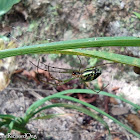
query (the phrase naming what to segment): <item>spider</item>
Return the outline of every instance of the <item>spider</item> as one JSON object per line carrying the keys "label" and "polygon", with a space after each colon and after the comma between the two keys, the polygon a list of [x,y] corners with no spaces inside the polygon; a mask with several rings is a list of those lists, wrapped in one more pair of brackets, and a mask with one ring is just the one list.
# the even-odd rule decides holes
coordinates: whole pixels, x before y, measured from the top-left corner
{"label": "spider", "polygon": [[[41,62],[40,61],[39,59],[38,64],[37,66],[31,62],[31,63],[37,67],[37,71],[38,71],[38,67],[39,68],[45,71],[59,73],[71,73],[72,77],[72,78],[64,80],[62,80],[52,77],[53,80],[57,80],[58,82],[57,86],[62,85],[74,79],[78,78],[84,83],[85,83],[86,86],[89,87],[86,83],[87,82],[93,81],[94,80],[100,76],[102,72],[101,71],[98,67],[97,69],[97,67],[108,64],[114,64],[112,63],[106,63],[95,66],[94,67],[86,68],[82,70],[81,69],[80,67],[78,71],[78,68],[77,70],[65,68],[61,68],[48,65],[45,64]],[[41,63],[47,67],[47,69],[43,69],[39,67],[39,63]],[[58,71],[53,71],[49,69],[51,68],[56,70]],[[48,84],[56,85],[57,84],[51,83]],[[80,62],[81,64],[81,59]],[[107,86],[103,87],[104,88]]]}

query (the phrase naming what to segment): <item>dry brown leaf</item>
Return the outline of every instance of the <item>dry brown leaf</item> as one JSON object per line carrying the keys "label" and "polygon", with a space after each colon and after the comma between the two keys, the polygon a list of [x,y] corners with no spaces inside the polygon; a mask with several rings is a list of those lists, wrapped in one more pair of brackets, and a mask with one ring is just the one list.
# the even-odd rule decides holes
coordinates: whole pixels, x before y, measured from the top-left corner
{"label": "dry brown leaf", "polygon": [[31,77],[35,78],[36,80],[36,75],[35,70],[34,72],[33,70],[29,72]]}
{"label": "dry brown leaf", "polygon": [[48,80],[54,79],[53,78],[49,72],[41,69],[38,69],[37,73],[38,72],[39,74],[43,74]]}
{"label": "dry brown leaf", "polygon": [[[35,80],[37,84],[40,84],[40,80],[42,83],[43,81],[46,82],[46,81],[39,79],[37,75],[42,75],[43,77],[44,78],[48,81],[53,80],[53,78],[49,72],[41,69],[36,70],[38,71],[33,70],[29,71],[24,70],[22,73],[22,75],[26,76],[30,79]],[[55,79],[54,78],[54,80],[55,80]]]}
{"label": "dry brown leaf", "polygon": [[22,73],[24,70],[25,69],[18,69],[14,71],[14,74]]}
{"label": "dry brown leaf", "polygon": [[[10,58],[5,58],[1,60],[0,61],[0,91],[4,90],[8,85],[10,82],[11,75],[13,74],[16,68],[15,57],[8,57]],[[0,41],[0,50],[14,48],[16,48],[16,44],[13,42],[9,42],[9,44],[4,43],[4,42],[1,38]]]}
{"label": "dry brown leaf", "polygon": [[137,115],[133,114],[129,114],[126,118],[128,121],[132,126],[134,130],[140,133],[140,119]]}
{"label": "dry brown leaf", "polygon": [[36,76],[36,72],[34,71],[33,70],[28,72],[29,71],[24,70],[22,73],[22,75],[26,76],[30,79],[35,80],[38,85],[40,83]]}
{"label": "dry brown leaf", "polygon": [[110,103],[114,104],[115,105],[119,104],[118,103],[116,99],[112,97],[110,97]]}
{"label": "dry brown leaf", "polygon": [[10,81],[10,76],[9,78],[10,75],[8,73],[4,72],[0,72],[0,91],[1,91],[7,87]]}
{"label": "dry brown leaf", "polygon": [[112,140],[120,140],[120,138],[118,137],[116,137]]}
{"label": "dry brown leaf", "polygon": [[[77,95],[79,99],[79,100],[89,103],[93,103],[97,98],[97,96],[96,95],[92,96],[92,97],[86,94],[82,94],[78,93]],[[88,98],[88,96],[89,96],[89,97]]]}
{"label": "dry brown leaf", "polygon": [[113,91],[119,90],[119,87],[113,87],[112,90]]}

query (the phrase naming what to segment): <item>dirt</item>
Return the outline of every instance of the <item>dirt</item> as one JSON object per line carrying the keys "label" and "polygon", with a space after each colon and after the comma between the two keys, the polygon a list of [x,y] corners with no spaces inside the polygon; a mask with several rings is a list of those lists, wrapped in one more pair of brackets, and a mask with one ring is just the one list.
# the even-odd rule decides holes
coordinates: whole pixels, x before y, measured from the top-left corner
{"label": "dirt", "polygon": [[[3,16],[0,24],[1,30],[1,34],[6,35],[10,34],[10,39],[16,41],[19,46],[48,42],[84,38],[101,36],[136,36],[140,34],[139,20],[132,13],[133,11],[140,12],[139,10],[140,0],[118,0],[114,1],[110,0],[89,0],[85,1],[67,0],[68,1],[62,0],[54,1],[38,0],[34,1],[30,0],[26,1],[23,1],[13,7],[7,14]],[[31,121],[27,126],[31,131],[33,133],[38,135],[38,139],[57,140],[84,140],[86,139],[93,140],[97,139],[102,140],[108,140],[108,134],[102,124],[92,119],[88,119],[84,114],[71,110],[61,108],[61,111],[73,114],[71,117],[62,117],[46,120]],[[42,97],[44,97],[62,90],[73,88],[82,88],[82,84],[77,80],[71,82],[59,87],[54,86],[50,84],[38,83],[31,77],[30,78],[20,73],[12,75],[10,85],[1,92],[0,107],[1,105],[0,114],[12,114],[16,116],[23,116],[25,112],[31,104]],[[140,95],[139,82],[140,76],[134,73],[132,68],[128,66],[116,65],[109,65],[102,67],[103,71],[101,77],[101,79],[104,85],[109,84],[104,90],[110,93],[124,96],[127,99],[139,105],[140,105]],[[36,69],[31,63],[37,64],[38,59],[52,66],[64,68],[71,68],[71,64],[74,68],[79,69],[79,60],[77,57],[60,55],[26,55],[22,56],[17,56],[16,61],[18,68],[30,72]],[[118,138],[121,140],[137,140],[137,138],[116,124],[111,120],[105,117],[103,117],[110,127],[113,139]],[[118,100],[118,105],[109,104],[109,114],[113,114],[112,109],[121,107],[126,109],[128,106],[128,111],[121,112],[121,115],[117,114],[115,117],[125,124],[128,124],[124,116],[126,112],[134,112],[132,108],[123,103]],[[114,48],[109,49],[121,54],[129,55],[140,58],[140,48]],[[95,105],[105,111],[105,107],[104,101],[106,101],[104,97],[101,96],[96,98]],[[53,73],[58,79],[66,79],[72,76],[71,74],[65,75],[66,74]],[[84,66],[82,68],[86,68],[85,64],[89,64],[90,59],[85,58],[81,58]],[[100,82],[96,80],[90,83],[90,86],[96,85]],[[49,110],[44,113],[55,113],[59,110]],[[112,89],[118,86],[118,90],[114,92]],[[45,68],[43,64],[40,64],[40,67]]]}

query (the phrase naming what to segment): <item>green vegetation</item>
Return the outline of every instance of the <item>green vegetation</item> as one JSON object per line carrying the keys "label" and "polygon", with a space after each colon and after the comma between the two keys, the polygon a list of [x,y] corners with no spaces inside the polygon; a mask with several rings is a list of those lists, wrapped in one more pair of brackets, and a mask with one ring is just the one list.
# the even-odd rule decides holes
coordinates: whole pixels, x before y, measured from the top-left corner
{"label": "green vegetation", "polygon": [[[117,46],[140,46],[140,38],[134,37],[100,37],[98,38],[92,38],[76,40],[66,41],[65,41],[43,44],[28,46],[20,47],[20,48],[1,50],[0,53],[0,59],[12,56],[27,54],[45,53],[60,54],[65,54],[78,55],[87,56],[93,58],[98,58],[115,62],[118,62],[123,64],[127,64],[131,66],[135,66],[140,67],[140,59],[128,56],[113,53],[102,51],[98,51],[94,50],[92,51],[81,49],[78,48],[82,48],[96,47]],[[28,132],[30,131],[26,129],[26,124],[32,119],[42,119],[51,118],[55,117],[55,115],[51,115],[41,116],[37,118],[34,118],[35,115],[43,110],[54,107],[63,107],[75,109],[78,111],[82,112],[92,117],[103,124],[108,130],[109,132],[109,128],[104,120],[92,112],[82,107],[75,106],[67,104],[54,104],[40,108],[40,106],[44,104],[47,101],[54,98],[61,98],[76,102],[86,106],[94,110],[95,110],[101,114],[106,116],[139,138],[140,138],[140,135],[127,126],[126,126],[108,114],[99,109],[94,106],[87,103],[79,100],[75,98],[67,96],[64,94],[73,93],[82,93],[93,94],[97,94],[97,93],[91,90],[87,89],[74,89],[72,90],[68,90],[51,95],[47,97],[32,104],[27,110],[24,117],[22,118],[18,118],[11,115],[3,115],[3,113],[0,117],[2,120],[0,123],[1,128],[2,126],[7,127],[9,132],[13,129],[15,129],[23,133],[24,132]],[[114,95],[106,92],[101,91],[99,94],[112,97],[117,98],[127,103],[132,105],[136,110],[140,110],[140,106],[137,105],[120,97]],[[56,117],[60,115],[59,113]],[[22,126],[22,131],[21,129]]]}
{"label": "green vegetation", "polygon": [[6,13],[11,9],[13,5],[21,1],[19,0],[0,0],[0,16],[4,15]]}
{"label": "green vegetation", "polygon": [[[128,65],[140,67],[140,60],[137,58],[127,56],[113,53],[102,51],[104,52],[98,51],[90,51],[82,49],[82,50],[77,48],[81,48],[97,47],[116,46],[140,46],[140,38],[136,37],[100,37],[96,38],[92,38],[75,40],[65,41],[48,43],[36,45],[26,46],[18,48],[13,49],[3,50],[0,53],[0,59],[12,56],[28,54],[46,53],[61,54],[81,55],[83,56],[94,57],[111,61],[118,62],[124,64],[128,64]],[[74,49],[75,50],[70,50],[70,49]]]}
{"label": "green vegetation", "polygon": [[[57,93],[49,96],[37,101],[30,106],[27,110],[24,116],[25,117],[16,117],[11,115],[7,115],[1,114],[0,117],[1,118],[0,125],[1,127],[5,127],[8,128],[8,132],[10,132],[14,129],[20,131],[21,133],[25,133],[30,132],[26,127],[26,124],[31,120],[36,119],[34,120],[41,119],[47,119],[61,116],[62,114],[50,114],[42,116],[35,117],[35,115],[46,109],[49,109],[55,107],[63,107],[68,108],[75,109],[80,112],[84,113],[90,116],[98,121],[104,125],[108,130],[110,133],[107,123],[100,117],[91,111],[82,107],[77,106],[68,104],[60,103],[58,103],[41,107],[45,102],[51,100],[51,99],[60,98],[66,99],[71,101],[79,103],[96,111],[105,116],[106,116],[111,119],[118,124],[123,127],[128,131],[133,134],[139,138],[140,138],[140,135],[129,127],[123,124],[113,117],[103,111],[92,105],[77,99],[69,96],[64,95],[66,94],[73,93],[81,93],[92,94],[96,94],[97,91],[95,92],[91,90],[87,89],[71,89],[73,90],[68,90],[60,92]],[[121,97],[105,92],[102,91],[98,93],[101,95],[113,97],[117,99],[119,99],[133,106],[136,110],[140,110],[140,106],[136,105],[129,101],[124,99]]]}
{"label": "green vegetation", "polygon": [[[57,53],[58,54],[72,55],[74,59],[76,57],[73,55],[79,55],[89,57],[90,64],[88,65],[92,65],[94,64],[98,61],[97,58],[99,58],[105,60],[113,61],[113,62],[125,64],[132,66],[140,67],[140,59],[133,57],[118,54],[106,51],[100,51],[100,47],[106,47],[110,46],[111,47],[116,46],[120,47],[121,50],[123,46],[127,47],[128,46],[136,46],[140,47],[140,38],[138,37],[99,37],[95,38],[91,38],[75,40],[57,42],[40,44],[36,45],[27,46],[11,49],[0,50],[0,59],[1,59],[14,56],[28,54],[38,54],[42,53],[49,54],[54,54],[53,58],[55,58]],[[60,98],[75,102],[85,106],[98,112],[102,115],[106,116],[111,119],[116,123],[137,137],[140,138],[140,134],[134,131],[129,127],[123,124],[119,121],[113,117],[96,107],[92,105],[72,97],[65,95],[71,93],[75,93],[98,94],[115,98],[123,101],[133,106],[133,107],[136,111],[140,110],[140,106],[137,105],[127,100],[126,100],[120,96],[118,96],[105,92],[96,90],[96,92],[92,90],[88,89],[74,89],[70,90],[67,90],[60,92],[54,94],[37,101],[32,104],[27,110],[24,116],[22,117],[16,117],[12,115],[0,114],[0,128],[6,129],[6,133],[10,133],[12,129],[13,130],[16,130],[22,133],[25,133],[30,132],[26,127],[26,125],[32,120],[43,119],[48,119],[60,116],[63,114],[55,114],[41,115],[41,111],[55,107],[63,107],[72,109],[76,109],[78,111],[86,114],[90,116],[98,121],[103,124],[110,134],[109,128],[106,122],[100,117],[96,114],[83,107],[78,106],[64,103],[60,103],[49,105],[42,107],[43,104],[47,101],[52,100],[50,99]],[[13,5],[19,2],[21,0],[0,0],[0,16],[4,15],[6,13],[11,9]],[[53,14],[56,15],[58,14],[56,10],[59,7],[51,7],[49,11],[53,11]],[[36,23],[33,23],[29,28],[28,32],[32,31],[32,29],[36,27]],[[99,47],[98,51],[96,50],[92,50],[82,49],[85,48],[92,48],[94,47]],[[132,12],[139,18],[140,18],[140,14],[135,12]],[[36,117],[36,114],[38,114],[41,116]],[[6,39],[3,35],[2,39]],[[130,27],[128,28],[134,28],[132,27],[134,26]],[[133,23],[133,18],[132,21]]]}
{"label": "green vegetation", "polygon": [[139,19],[140,17],[140,13],[134,12],[133,12]]}

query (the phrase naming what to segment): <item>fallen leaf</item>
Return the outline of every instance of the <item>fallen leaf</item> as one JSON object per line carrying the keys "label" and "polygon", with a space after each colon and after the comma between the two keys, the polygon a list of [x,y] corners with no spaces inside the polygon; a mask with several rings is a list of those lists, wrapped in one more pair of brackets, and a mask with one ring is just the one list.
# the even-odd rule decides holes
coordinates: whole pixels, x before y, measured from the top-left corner
{"label": "fallen leaf", "polygon": [[47,71],[46,70],[38,69],[37,73],[39,74],[43,74],[48,80],[52,80],[53,78],[53,76]]}
{"label": "fallen leaf", "polygon": [[26,76],[30,79],[35,80],[38,85],[40,82],[37,78],[36,75],[35,71],[32,71],[34,70],[27,72],[29,71],[24,70],[22,73],[22,75]]}
{"label": "fallen leaf", "polygon": [[24,70],[25,69],[18,69],[14,71],[14,74],[22,73]]}
{"label": "fallen leaf", "polygon": [[92,103],[97,99],[97,95],[93,95],[91,98],[91,96],[86,94],[82,94],[78,93],[77,95],[79,99],[80,100],[88,103]]}
{"label": "fallen leaf", "polygon": [[118,103],[116,99],[112,97],[110,97],[110,103],[115,104],[113,105],[118,105]]}
{"label": "fallen leaf", "polygon": [[120,140],[120,138],[118,137],[116,137],[112,140]]}
{"label": "fallen leaf", "polygon": [[0,72],[0,91],[4,90],[8,85],[10,81],[10,75],[8,73],[4,72]]}
{"label": "fallen leaf", "polygon": [[[9,58],[5,58],[1,60],[0,61],[0,91],[4,90],[8,85],[10,82],[11,75],[13,74],[17,66],[15,62],[15,57],[7,57]],[[7,44],[1,39],[0,40],[0,50],[7,49],[16,48],[16,44],[17,43],[13,42],[12,41]]]}
{"label": "fallen leaf", "polygon": [[137,115],[133,114],[129,114],[126,118],[128,121],[132,126],[134,130],[140,133],[140,119]]}
{"label": "fallen leaf", "polygon": [[119,90],[119,87],[113,87],[112,90],[113,91]]}

